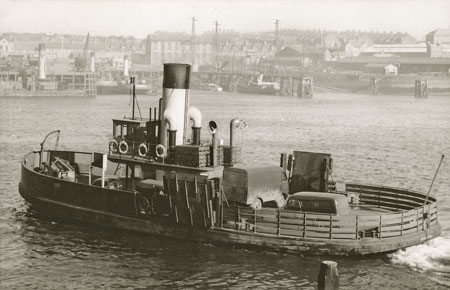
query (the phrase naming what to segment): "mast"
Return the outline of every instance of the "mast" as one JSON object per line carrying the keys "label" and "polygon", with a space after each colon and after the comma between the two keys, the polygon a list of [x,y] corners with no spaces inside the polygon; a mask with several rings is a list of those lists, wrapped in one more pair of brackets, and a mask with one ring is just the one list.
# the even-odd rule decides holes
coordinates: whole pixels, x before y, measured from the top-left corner
{"label": "mast", "polygon": [[219,36],[218,38],[219,32],[219,22],[217,21],[215,21],[215,33],[214,42],[215,48],[215,63],[216,69],[219,68],[220,64],[219,63]]}
{"label": "mast", "polygon": [[135,102],[136,98],[135,89],[135,77],[133,76],[134,77],[130,77],[130,82],[132,85],[132,94],[133,98],[132,103],[133,101],[132,114],[132,120],[136,119],[135,118]]}

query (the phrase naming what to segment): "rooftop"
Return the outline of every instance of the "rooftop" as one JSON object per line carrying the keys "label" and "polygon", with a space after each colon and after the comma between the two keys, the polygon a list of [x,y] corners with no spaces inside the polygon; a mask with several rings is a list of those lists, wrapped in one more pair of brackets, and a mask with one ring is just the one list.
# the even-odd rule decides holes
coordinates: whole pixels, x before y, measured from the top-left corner
{"label": "rooftop", "polygon": [[431,35],[438,36],[450,36],[450,30],[445,28],[440,28],[435,30],[434,30],[428,33],[427,36]]}
{"label": "rooftop", "polygon": [[390,64],[441,64],[450,65],[450,58],[428,57],[394,57],[396,58],[388,57],[383,58],[381,57],[374,57],[366,56],[368,57],[362,56],[364,57],[350,57],[341,59],[336,62],[343,63],[367,63]]}

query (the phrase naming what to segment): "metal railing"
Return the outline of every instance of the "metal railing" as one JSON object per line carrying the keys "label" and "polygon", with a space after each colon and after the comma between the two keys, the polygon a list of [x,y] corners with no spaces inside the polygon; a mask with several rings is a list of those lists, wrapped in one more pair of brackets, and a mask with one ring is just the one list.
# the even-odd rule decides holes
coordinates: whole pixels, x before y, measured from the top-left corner
{"label": "metal railing", "polygon": [[384,211],[376,212],[372,215],[340,215],[313,213],[269,208],[254,210],[248,207],[234,206],[224,206],[220,225],[225,229],[271,235],[321,239],[349,239],[376,238],[380,239],[406,235],[418,232],[437,224],[437,209],[436,200],[430,197],[424,206],[426,195],[416,192],[393,188],[369,186],[356,184],[347,184],[348,193],[359,194],[359,204],[379,207]]}

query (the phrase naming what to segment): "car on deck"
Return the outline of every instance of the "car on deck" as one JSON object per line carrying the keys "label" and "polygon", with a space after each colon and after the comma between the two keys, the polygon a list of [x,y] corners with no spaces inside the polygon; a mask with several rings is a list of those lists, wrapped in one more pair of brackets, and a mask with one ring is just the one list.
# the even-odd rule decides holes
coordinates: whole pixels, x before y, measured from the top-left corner
{"label": "car on deck", "polygon": [[248,205],[255,209],[261,209],[264,203],[269,202],[275,202],[278,208],[283,208],[287,199],[289,190],[288,180],[285,171],[280,167],[276,165],[236,165],[232,167],[225,167],[223,175],[223,183],[224,193],[227,200],[239,204]]}
{"label": "car on deck", "polygon": [[[122,182],[119,177],[115,176],[109,176],[105,177],[104,187],[106,188],[115,189],[123,189],[123,185]],[[102,178],[96,178],[92,184],[92,185],[101,187],[102,185]]]}

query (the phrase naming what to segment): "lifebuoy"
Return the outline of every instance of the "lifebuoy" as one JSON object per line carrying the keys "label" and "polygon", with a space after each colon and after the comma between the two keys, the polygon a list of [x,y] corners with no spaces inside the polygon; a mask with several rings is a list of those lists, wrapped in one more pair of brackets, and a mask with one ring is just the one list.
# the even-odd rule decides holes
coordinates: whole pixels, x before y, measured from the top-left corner
{"label": "lifebuoy", "polygon": [[116,141],[118,140],[113,139],[115,140],[112,140],[109,144],[109,148],[111,152],[116,153],[118,149],[119,145],[120,144]]}
{"label": "lifebuoy", "polygon": [[159,157],[165,157],[167,152],[166,153],[166,149],[162,144],[158,144],[156,147],[156,156]]}
{"label": "lifebuoy", "polygon": [[119,152],[122,154],[126,154],[128,151],[129,147],[127,143],[123,140],[119,143]]}
{"label": "lifebuoy", "polygon": [[139,156],[144,157],[147,155],[148,151],[148,149],[145,143],[141,143],[139,146],[138,151]]}

